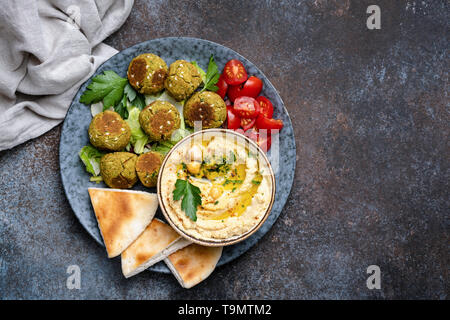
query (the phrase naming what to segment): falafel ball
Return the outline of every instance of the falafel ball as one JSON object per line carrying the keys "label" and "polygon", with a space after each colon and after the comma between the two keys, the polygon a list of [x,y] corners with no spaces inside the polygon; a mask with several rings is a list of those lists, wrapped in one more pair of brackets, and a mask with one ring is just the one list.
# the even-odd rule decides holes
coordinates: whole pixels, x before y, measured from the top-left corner
{"label": "falafel ball", "polygon": [[226,119],[227,111],[225,102],[216,92],[204,91],[195,93],[186,103],[183,110],[183,114],[186,122],[189,126],[193,127],[195,121],[202,121],[202,129],[215,128],[220,127]]}
{"label": "falafel ball", "polygon": [[168,90],[169,94],[177,100],[180,101],[184,100],[191,96],[193,93],[199,86],[202,82],[201,76],[198,70],[194,65],[187,61],[183,60],[177,60],[170,65],[169,69],[169,73],[164,83],[165,88]]}
{"label": "falafel ball", "polygon": [[144,186],[149,187],[155,187],[157,183],[158,174],[164,157],[160,153],[151,151],[140,155],[137,160],[136,165],[136,171],[140,181]]}
{"label": "falafel ball", "polygon": [[111,188],[130,188],[137,182],[136,167],[137,155],[132,153],[126,152],[116,152],[114,153],[109,153],[102,156],[100,163],[100,173],[104,182]]}
{"label": "falafel ball", "polygon": [[128,75],[128,79],[133,88],[140,92],[142,94],[154,94],[164,89],[164,82],[168,73],[168,69],[167,65],[163,59],[156,55],[151,53],[145,53],[147,54],[142,54],[136,57],[130,62],[127,75]]}
{"label": "falafel ball", "polygon": [[156,100],[144,108],[139,115],[139,122],[144,131],[149,135],[150,139],[154,141],[157,141],[169,139],[174,131],[180,128],[180,114],[176,108],[171,103],[164,101]]}
{"label": "falafel ball", "polygon": [[121,117],[117,112],[107,110],[94,116],[90,124],[88,131],[90,141],[93,146],[101,150],[118,151],[124,149],[130,141],[131,134],[131,130],[129,126]]}

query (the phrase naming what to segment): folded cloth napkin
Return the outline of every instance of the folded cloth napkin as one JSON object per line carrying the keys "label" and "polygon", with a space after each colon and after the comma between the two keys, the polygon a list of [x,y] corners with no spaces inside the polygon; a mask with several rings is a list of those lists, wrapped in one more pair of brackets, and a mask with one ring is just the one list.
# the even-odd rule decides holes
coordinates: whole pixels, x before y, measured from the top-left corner
{"label": "folded cloth napkin", "polygon": [[86,0],[82,1],[60,0],[33,1],[29,0],[7,0],[2,2],[0,13],[0,150],[5,150],[45,133],[63,120],[70,104],[80,85],[90,77],[99,65],[118,51],[101,42],[119,28],[126,20],[133,5],[133,0]]}

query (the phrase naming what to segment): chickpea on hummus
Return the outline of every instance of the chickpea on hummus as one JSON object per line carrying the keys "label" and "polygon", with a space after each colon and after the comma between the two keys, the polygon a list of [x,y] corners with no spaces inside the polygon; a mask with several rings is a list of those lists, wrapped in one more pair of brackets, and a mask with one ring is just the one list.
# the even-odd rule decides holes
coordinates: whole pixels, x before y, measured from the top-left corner
{"label": "chickpea on hummus", "polygon": [[[254,146],[247,143],[245,139],[235,134],[229,134],[213,132],[206,132],[190,138],[176,148],[168,157],[161,176],[161,197],[167,214],[175,225],[189,235],[200,240],[214,240],[229,239],[243,234],[255,227],[264,217],[271,203],[274,191],[274,184],[271,170],[267,162],[258,155],[258,151]],[[191,219],[182,208],[182,200],[174,200],[175,185],[180,180],[186,181],[200,190],[201,204],[197,206],[196,220]]]}

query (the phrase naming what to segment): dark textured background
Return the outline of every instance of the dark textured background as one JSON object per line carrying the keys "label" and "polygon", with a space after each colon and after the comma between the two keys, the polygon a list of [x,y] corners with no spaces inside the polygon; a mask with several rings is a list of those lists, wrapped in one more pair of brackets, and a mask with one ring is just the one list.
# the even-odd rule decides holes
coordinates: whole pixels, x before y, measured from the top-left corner
{"label": "dark textured background", "polygon": [[[294,126],[297,146],[297,164],[294,185],[286,206],[276,224],[260,243],[234,262],[218,269],[205,281],[191,290],[182,289],[172,276],[145,272],[128,280],[122,276],[119,259],[108,260],[104,249],[95,243],[77,221],[63,193],[58,166],[58,147],[61,125],[35,140],[0,154],[0,298],[162,298],[237,299],[258,298],[293,299],[302,298],[447,298],[449,290],[449,118],[448,79],[449,1],[351,1],[347,0],[267,1],[136,1],[130,17],[123,27],[105,42],[120,50],[147,39],[170,36],[189,36],[207,39],[229,46],[259,66],[279,91],[286,104]],[[382,9],[382,29],[371,31],[366,28],[366,6],[377,3]],[[82,290],[66,290],[66,267],[71,264],[79,264],[82,275]],[[382,274],[382,290],[368,290],[366,286],[366,267],[372,264],[380,265]]]}

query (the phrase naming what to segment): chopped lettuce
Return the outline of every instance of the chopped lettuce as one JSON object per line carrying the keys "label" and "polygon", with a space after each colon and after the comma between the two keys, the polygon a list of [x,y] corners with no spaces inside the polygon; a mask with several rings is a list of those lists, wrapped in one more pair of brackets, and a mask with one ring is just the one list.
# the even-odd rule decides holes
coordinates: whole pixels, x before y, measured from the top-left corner
{"label": "chopped lettuce", "polygon": [[100,173],[100,160],[103,155],[104,154],[93,147],[89,145],[87,145],[82,148],[79,153],[79,156],[82,161],[85,165],[86,169],[86,171],[93,175],[93,176],[90,181],[101,181],[101,177],[98,177]]}
{"label": "chopped lettuce", "polygon": [[154,143],[156,144],[152,145],[151,150],[157,152],[162,153],[160,154],[166,155],[170,150],[173,146],[174,145],[170,146],[164,145],[160,143]]}
{"label": "chopped lettuce", "polygon": [[159,98],[162,94],[162,92],[152,95],[145,95],[145,105],[148,105],[153,102],[159,99]]}
{"label": "chopped lettuce", "polygon": [[102,101],[95,103],[91,104],[91,112],[93,118],[96,114],[97,114],[103,111],[103,102]]}
{"label": "chopped lettuce", "polygon": [[135,153],[140,154],[144,152],[144,148],[148,141],[148,137],[140,127],[139,119],[140,109],[137,107],[129,107],[129,114],[128,119],[125,120],[128,124],[131,130],[131,137],[130,142],[133,147]]}
{"label": "chopped lettuce", "polygon": [[[189,128],[180,128],[173,133],[169,141],[171,143],[174,145],[185,137],[193,133],[193,129]],[[184,126],[183,124],[182,126]],[[183,122],[184,124],[184,121]]]}
{"label": "chopped lettuce", "polygon": [[183,111],[183,106],[184,102],[179,102],[169,95],[167,91],[162,91],[162,92],[155,95],[145,95],[145,101],[146,105],[148,105],[153,102],[158,100],[161,101],[166,101],[170,103],[175,106],[180,113],[184,112]]}

